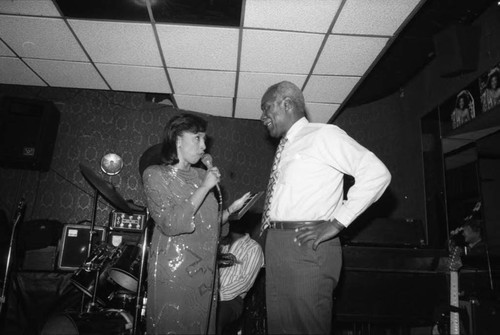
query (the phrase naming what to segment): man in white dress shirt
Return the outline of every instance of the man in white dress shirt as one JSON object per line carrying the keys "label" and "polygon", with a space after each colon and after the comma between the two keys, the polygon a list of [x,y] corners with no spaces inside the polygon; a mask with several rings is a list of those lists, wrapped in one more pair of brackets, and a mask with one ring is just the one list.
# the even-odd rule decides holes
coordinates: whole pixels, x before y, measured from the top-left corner
{"label": "man in white dress shirt", "polygon": [[[262,229],[267,231],[265,250],[266,264],[266,302],[268,334],[331,334],[333,291],[338,283],[342,262],[342,253],[338,234],[372,204],[381,197],[390,182],[391,176],[385,165],[371,152],[357,142],[335,125],[311,123],[307,120],[304,97],[300,89],[292,83],[284,81],[269,87],[261,101],[262,116],[261,120],[271,136],[282,139],[278,148],[279,161],[276,157],[267,192],[263,216]],[[349,175],[355,177],[355,183],[347,192],[347,200],[343,200],[343,175]]]}

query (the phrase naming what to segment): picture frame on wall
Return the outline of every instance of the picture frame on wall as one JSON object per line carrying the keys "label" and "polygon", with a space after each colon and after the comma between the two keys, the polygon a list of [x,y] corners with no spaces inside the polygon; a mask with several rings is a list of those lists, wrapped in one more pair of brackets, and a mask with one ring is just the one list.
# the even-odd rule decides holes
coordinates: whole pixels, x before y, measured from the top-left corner
{"label": "picture frame on wall", "polygon": [[453,110],[450,116],[451,120],[451,128],[455,129],[469,122],[476,117],[475,102],[473,96],[469,90],[461,90],[456,96]]}
{"label": "picture frame on wall", "polygon": [[500,62],[480,77],[479,80],[480,93],[482,110],[484,112],[488,112],[494,107],[500,104]]}
{"label": "picture frame on wall", "polygon": [[447,99],[439,108],[442,127],[442,132],[445,133],[452,131],[468,123],[477,117],[481,112],[481,107],[479,103],[480,98],[478,82],[475,80],[456,94]]}

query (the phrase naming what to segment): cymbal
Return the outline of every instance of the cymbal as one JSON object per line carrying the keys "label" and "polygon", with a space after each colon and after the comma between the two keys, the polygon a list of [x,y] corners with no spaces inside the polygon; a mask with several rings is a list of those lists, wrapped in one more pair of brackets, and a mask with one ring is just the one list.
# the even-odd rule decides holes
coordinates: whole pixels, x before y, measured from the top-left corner
{"label": "cymbal", "polygon": [[87,181],[113,206],[117,209],[126,213],[132,213],[133,210],[120,194],[117,191],[114,185],[100,178],[89,168],[82,164],[79,165],[81,172]]}

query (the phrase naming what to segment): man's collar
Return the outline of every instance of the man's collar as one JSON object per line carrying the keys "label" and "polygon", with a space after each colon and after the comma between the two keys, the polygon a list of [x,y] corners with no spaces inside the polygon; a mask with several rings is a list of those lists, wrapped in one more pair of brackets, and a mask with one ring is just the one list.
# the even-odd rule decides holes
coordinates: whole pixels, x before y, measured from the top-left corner
{"label": "man's collar", "polygon": [[293,141],[294,138],[299,131],[309,123],[309,121],[304,117],[302,117],[293,124],[288,130],[285,136],[290,142]]}

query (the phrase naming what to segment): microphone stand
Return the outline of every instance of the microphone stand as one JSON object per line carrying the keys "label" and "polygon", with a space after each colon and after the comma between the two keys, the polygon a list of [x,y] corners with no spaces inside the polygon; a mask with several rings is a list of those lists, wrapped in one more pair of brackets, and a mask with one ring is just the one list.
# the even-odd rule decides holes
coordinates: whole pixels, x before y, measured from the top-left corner
{"label": "microphone stand", "polygon": [[[219,235],[217,240],[214,261],[214,273],[212,289],[212,297],[210,303],[209,311],[207,319],[206,331],[207,335],[209,332],[209,328],[210,324],[213,305],[214,300],[218,298],[218,293],[216,289],[216,285],[218,272],[218,265],[217,267],[218,262],[217,257],[219,249],[220,230]],[[218,195],[218,211],[217,222],[220,228],[222,225],[223,212],[222,207],[222,194],[218,183],[216,187]]]}
{"label": "microphone stand", "polygon": [[[214,274],[212,290],[212,297],[210,303],[208,317],[207,316],[206,332],[208,335],[210,323],[213,305],[213,300],[217,299],[216,284],[218,271],[217,270],[217,257],[219,249],[220,230],[218,238],[217,236],[217,241],[216,245],[213,270],[214,268]],[[222,210],[222,194],[218,183],[215,186],[217,190],[218,196],[218,210],[217,223],[221,228],[222,224],[222,217],[223,219]],[[209,169],[213,166],[212,158],[210,154],[204,154],[201,160],[204,165]]]}

